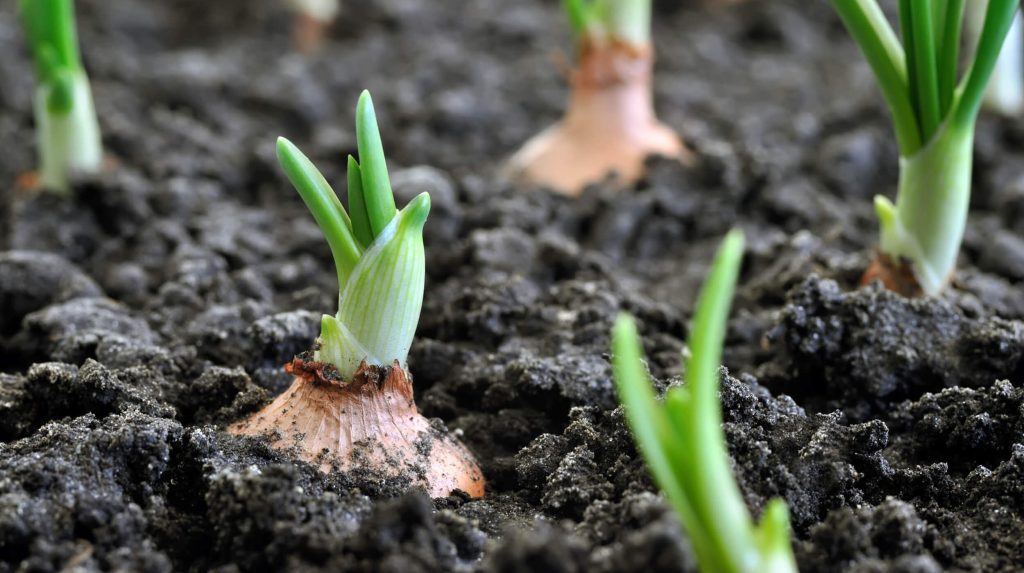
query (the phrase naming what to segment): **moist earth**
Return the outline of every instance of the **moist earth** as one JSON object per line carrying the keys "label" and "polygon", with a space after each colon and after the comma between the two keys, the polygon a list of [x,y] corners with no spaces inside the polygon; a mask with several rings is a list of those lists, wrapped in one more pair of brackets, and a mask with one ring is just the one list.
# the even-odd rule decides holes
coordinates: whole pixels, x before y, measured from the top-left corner
{"label": "moist earth", "polygon": [[[531,135],[557,119],[565,99],[566,28],[555,1],[348,0],[321,53],[305,58],[290,51],[288,11],[280,1],[78,2],[80,32],[108,154],[108,172],[77,184],[73,201],[33,193],[17,182],[33,167],[32,74],[12,1],[0,6],[0,136],[7,144],[0,158],[0,334],[0,571],[665,571],[697,570],[685,533],[646,475],[616,402],[608,361],[609,329],[618,311],[636,314],[658,391],[679,382],[691,305],[718,240],[733,225],[746,231],[749,246],[728,332],[721,397],[734,472],[754,516],[776,495],[789,503],[800,570],[856,572],[1018,571],[1024,568],[1024,293],[1024,122],[983,116],[977,135],[971,219],[953,288],[934,300],[910,300],[858,282],[877,236],[870,197],[893,192],[898,166],[893,134],[869,69],[827,4],[787,0],[720,5],[656,2],[656,106],[700,158],[693,168],[651,158],[648,178],[629,190],[597,183],[577,200],[501,182],[500,163]],[[228,435],[223,428],[264,405],[291,381],[281,366],[313,344],[321,313],[334,311],[336,284],[327,245],[275,163],[275,136],[291,137],[337,183],[355,142],[351,110],[362,87],[373,91],[400,204],[428,189],[435,204],[426,228],[428,281],[421,323],[409,360],[419,409],[462,437],[488,478],[487,496],[431,499],[402,481],[369,474],[324,473],[262,440]]]}

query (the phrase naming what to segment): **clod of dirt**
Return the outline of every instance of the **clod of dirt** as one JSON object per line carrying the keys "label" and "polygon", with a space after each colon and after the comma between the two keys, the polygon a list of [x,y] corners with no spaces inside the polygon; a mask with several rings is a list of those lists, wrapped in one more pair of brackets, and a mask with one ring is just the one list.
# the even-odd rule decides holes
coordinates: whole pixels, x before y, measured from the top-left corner
{"label": "clod of dirt", "polygon": [[[802,556],[801,562],[808,564],[810,570],[831,571],[829,563],[843,562],[857,566],[843,569],[847,571],[873,571],[882,570],[924,573],[939,573],[943,569],[926,548],[926,537],[930,534],[928,524],[918,516],[912,505],[890,498],[877,507],[858,509],[844,508],[833,511],[822,523],[812,528],[811,535],[817,549],[809,555]],[[885,566],[886,560],[894,560],[891,566]]]}
{"label": "clod of dirt", "polygon": [[501,546],[490,553],[482,568],[485,573],[530,573],[538,571],[557,571],[561,573],[583,573],[590,570],[585,546],[578,538],[569,535],[556,527],[541,523],[531,530],[515,529],[507,531],[505,539]]}
{"label": "clod of dirt", "polygon": [[170,572],[171,565],[167,555],[155,547],[146,534],[149,512],[166,486],[160,480],[168,469],[172,444],[181,436],[182,427],[171,420],[150,417],[136,411],[110,416],[101,421],[90,413],[65,423],[57,422],[46,425],[30,437],[11,444],[0,444],[0,551],[5,562],[14,562],[38,570],[57,570],[70,564],[85,570],[126,570]]}
{"label": "clod of dirt", "polygon": [[155,342],[155,336],[145,320],[135,317],[128,308],[112,300],[103,298],[82,298],[46,307],[25,317],[23,334],[27,346],[63,362],[80,363],[89,358],[95,357],[98,345],[108,340],[131,341],[144,344]]}
{"label": "clod of dirt", "polygon": [[896,452],[905,459],[920,463],[946,462],[954,472],[969,472],[979,466],[995,467],[1010,456],[1016,443],[1020,442],[1024,433],[1024,391],[1004,379],[986,388],[949,388],[935,394],[926,394],[916,401],[903,403],[890,415],[894,429],[901,436],[895,445]]}
{"label": "clod of dirt", "polygon": [[778,325],[765,336],[772,358],[761,366],[760,377],[768,387],[790,394],[811,410],[842,409],[856,421],[887,410],[889,403],[954,386],[982,387],[1019,372],[1024,354],[1024,332],[1019,324],[994,318],[971,318],[945,300],[911,300],[881,289],[868,287],[847,294],[833,281],[811,277],[790,292],[789,301],[780,314]]}
{"label": "clod of dirt", "polygon": [[29,314],[51,304],[65,302],[71,299],[102,296],[102,291],[92,279],[62,257],[50,253],[30,251],[0,251],[0,337],[13,334],[20,329],[22,319]]}

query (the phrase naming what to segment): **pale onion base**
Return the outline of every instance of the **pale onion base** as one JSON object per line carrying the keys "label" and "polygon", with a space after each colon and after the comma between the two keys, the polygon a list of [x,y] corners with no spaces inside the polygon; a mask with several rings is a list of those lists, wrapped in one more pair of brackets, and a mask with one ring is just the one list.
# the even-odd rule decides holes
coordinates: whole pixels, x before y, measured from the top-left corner
{"label": "pale onion base", "polygon": [[40,156],[39,183],[45,189],[65,194],[69,193],[70,179],[77,174],[84,175],[97,173],[102,169],[103,155],[100,131],[88,79],[84,72],[74,75],[72,100],[74,104],[68,113],[63,115],[51,113],[48,109],[50,91],[48,86],[41,84],[35,94],[34,109],[37,126],[37,144]]}
{"label": "pale onion base", "polygon": [[632,184],[644,175],[644,161],[650,155],[659,155],[687,161],[690,155],[677,134],[658,120],[654,113],[650,82],[652,59],[649,50],[641,52],[617,45],[583,51],[579,68],[573,75],[571,97],[566,115],[561,121],[528,141],[508,162],[505,174],[511,178],[547,187],[569,195],[577,195],[588,185],[602,180],[612,172],[621,184]]}
{"label": "pale onion base", "polygon": [[295,47],[299,52],[308,54],[317,51],[321,45],[326,34],[327,29],[337,16],[340,10],[340,0],[287,0],[295,11],[295,18],[293,24],[293,40]]}
{"label": "pale onion base", "polygon": [[303,54],[312,54],[318,51],[323,43],[323,40],[330,22],[321,20],[301,12],[294,15],[292,37],[295,50]]}
{"label": "pale onion base", "polygon": [[966,224],[970,199],[974,124],[960,125],[947,120],[932,137],[927,144],[910,157],[900,157],[899,186],[895,206],[884,196],[875,196],[875,207],[880,223],[880,251],[895,261],[910,261],[914,276],[925,296],[933,296],[941,291],[954,271]]}
{"label": "pale onion base", "polygon": [[335,468],[347,472],[365,470],[391,477],[412,479],[412,484],[422,486],[432,497],[443,497],[458,489],[474,497],[483,496],[485,483],[481,472],[469,451],[451,435],[435,428],[416,410],[411,383],[406,372],[397,365],[386,367],[362,365],[350,382],[335,381],[324,376],[324,365],[297,359],[286,369],[296,375],[291,387],[260,411],[243,421],[230,425],[229,433],[255,436],[270,435],[275,448],[296,448],[300,457],[327,472]]}

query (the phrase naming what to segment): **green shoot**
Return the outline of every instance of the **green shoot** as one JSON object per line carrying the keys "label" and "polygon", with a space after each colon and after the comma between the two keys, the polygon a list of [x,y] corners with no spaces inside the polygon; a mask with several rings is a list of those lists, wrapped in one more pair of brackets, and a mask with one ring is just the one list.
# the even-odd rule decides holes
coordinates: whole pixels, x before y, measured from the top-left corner
{"label": "green shoot", "polygon": [[618,41],[641,47],[650,43],[651,13],[651,0],[563,0],[563,7],[575,37],[578,43],[587,41],[601,43]]}
{"label": "green shoot", "polygon": [[363,360],[372,365],[388,365],[395,361],[404,365],[420,316],[425,278],[425,259],[422,232],[430,207],[430,196],[423,192],[400,211],[396,210],[380,136],[370,94],[364,90],[357,105],[356,126],[360,162],[350,156],[348,160],[349,212],[345,211],[333,190],[309,159],[285,138],[278,138],[277,154],[284,171],[305,202],[325,236],[332,251],[339,283],[339,310],[335,316],[323,315],[316,360],[334,365],[344,379],[350,379]]}
{"label": "green shoot", "polygon": [[[983,107],[1008,117],[1014,117],[1024,111],[1024,25],[1021,14],[1018,13],[1004,43],[983,100]],[[988,0],[976,0],[968,3],[966,14],[968,45],[972,47],[977,43],[984,23]]]}
{"label": "green shoot", "polygon": [[719,364],[730,305],[742,258],[744,236],[737,229],[727,235],[714,260],[707,281],[700,294],[689,341],[691,355],[687,363],[685,386],[671,388],[662,403],[658,402],[643,366],[640,341],[634,321],[624,314],[618,318],[613,331],[613,364],[616,383],[630,428],[651,473],[679,516],[694,548],[701,570],[718,573],[795,573],[796,567],[791,548],[787,506],[780,498],[769,502],[759,525],[754,524],[731,472],[718,395]]}
{"label": "green shoot", "polygon": [[359,169],[364,189],[373,191],[365,195],[364,205],[370,228],[374,235],[379,235],[396,214],[396,207],[391,187],[380,134],[377,124],[373,105],[367,91],[358,101],[356,123],[357,141],[361,162]]}
{"label": "green shoot", "polygon": [[73,0],[20,0],[19,4],[24,28],[34,59],[38,85],[35,94],[34,107],[37,130],[37,143],[40,160],[39,176],[42,187],[64,194],[69,193],[69,180],[72,175],[99,172],[102,162],[102,144],[88,78],[82,66],[78,49]]}
{"label": "green shoot", "polygon": [[875,204],[881,224],[880,250],[893,261],[909,263],[922,292],[932,296],[942,289],[953,270],[964,231],[969,201],[974,127],[984,93],[1018,6],[1015,0],[990,0],[977,48],[969,68],[957,85],[956,74],[965,0],[922,1],[902,0],[898,3],[902,45],[875,0],[831,0],[873,71],[892,115],[901,158],[901,173],[896,205],[883,196],[876,197]]}

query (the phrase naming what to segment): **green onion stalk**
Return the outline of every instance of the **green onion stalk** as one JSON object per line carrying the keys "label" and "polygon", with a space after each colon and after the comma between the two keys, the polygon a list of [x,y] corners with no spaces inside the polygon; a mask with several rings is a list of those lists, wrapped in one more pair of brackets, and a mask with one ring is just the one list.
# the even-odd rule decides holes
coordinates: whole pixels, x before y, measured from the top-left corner
{"label": "green onion stalk", "polygon": [[396,208],[372,100],[368,92],[363,92],[357,105],[356,132],[359,159],[348,156],[348,207],[347,211],[321,173],[294,144],[279,137],[276,151],[283,170],[306,204],[330,246],[339,284],[338,313],[321,317],[321,333],[312,352],[295,358],[285,369],[295,376],[292,386],[261,411],[229,428],[232,433],[250,435],[273,434],[275,447],[296,447],[301,458],[320,465],[322,469],[365,470],[400,478],[407,477],[436,496],[445,496],[457,489],[478,497],[484,493],[484,480],[469,451],[452,436],[438,431],[416,410],[407,359],[419,319],[424,294],[425,262],[423,230],[430,208],[430,196],[425,191],[400,210]]}
{"label": "green onion stalk", "polygon": [[[1024,109],[1024,25],[1021,14],[1017,13],[1005,40],[983,100],[984,108],[1006,116],[1018,116]],[[966,20],[969,36],[968,41],[972,46],[977,45],[984,21],[988,2],[984,0],[974,0],[966,4]]]}
{"label": "green onion stalk", "polygon": [[935,295],[943,289],[953,272],[965,228],[970,194],[973,142],[976,120],[988,83],[1017,10],[1016,0],[990,0],[986,11],[978,45],[968,69],[958,83],[956,76],[965,0],[918,1],[904,0],[899,1],[900,41],[875,0],[831,0],[835,8],[861,50],[876,77],[893,119],[900,156],[900,174],[895,204],[882,195],[874,199],[881,227],[878,257],[865,274],[864,282],[879,279],[889,288],[907,295]]}
{"label": "green onion stalk", "polygon": [[795,573],[797,569],[791,547],[788,508],[782,499],[773,499],[767,504],[759,524],[754,523],[731,471],[719,400],[719,367],[729,310],[743,254],[743,234],[737,230],[729,233],[723,241],[699,296],[688,343],[690,353],[685,372],[685,385],[670,388],[661,403],[657,399],[642,362],[642,349],[634,321],[626,315],[619,316],[613,331],[613,371],[626,418],[640,451],[653,478],[679,516],[696,554],[701,571],[719,573]]}
{"label": "green onion stalk", "polygon": [[70,180],[73,175],[98,173],[101,169],[103,156],[101,138],[89,81],[82,64],[78,46],[73,0],[20,0],[20,10],[26,35],[34,58],[37,83],[34,101],[39,159],[39,181],[43,188],[65,195],[70,194]]}
{"label": "green onion stalk", "polygon": [[652,89],[653,48],[651,41],[651,0],[564,0],[563,5],[572,33],[576,49],[576,65],[570,76],[570,94],[567,111],[561,121],[532,138],[509,160],[506,171],[511,178],[571,195],[579,194],[586,186],[613,174],[623,183],[631,184],[644,175],[644,161],[648,155],[660,155],[685,160],[690,156],[676,133],[658,120],[654,111]]}

